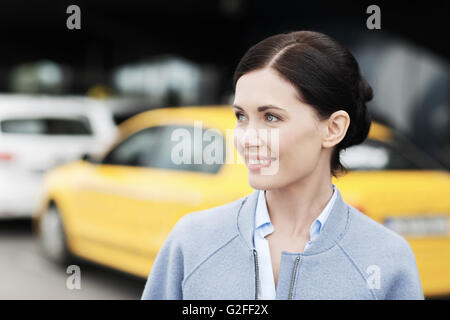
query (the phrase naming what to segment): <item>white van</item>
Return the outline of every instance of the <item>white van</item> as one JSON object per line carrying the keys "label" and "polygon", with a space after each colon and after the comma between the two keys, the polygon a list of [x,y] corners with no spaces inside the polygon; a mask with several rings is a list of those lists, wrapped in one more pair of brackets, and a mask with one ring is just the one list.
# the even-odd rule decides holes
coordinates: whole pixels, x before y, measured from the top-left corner
{"label": "white van", "polygon": [[114,122],[112,113],[102,103],[89,98],[65,96],[64,97],[23,95],[0,95],[0,218],[11,217],[26,217],[31,215],[39,201],[42,190],[41,180],[44,172],[58,165],[78,159],[84,154],[101,154],[115,141],[117,134],[117,128]]}

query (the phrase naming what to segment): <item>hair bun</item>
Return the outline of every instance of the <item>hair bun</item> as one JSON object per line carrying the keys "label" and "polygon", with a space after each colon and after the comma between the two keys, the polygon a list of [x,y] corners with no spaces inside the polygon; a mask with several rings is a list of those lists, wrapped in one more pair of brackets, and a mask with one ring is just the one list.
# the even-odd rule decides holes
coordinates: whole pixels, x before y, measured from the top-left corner
{"label": "hair bun", "polygon": [[368,135],[371,126],[372,116],[369,110],[367,109],[366,102],[373,99],[373,91],[371,87],[366,80],[361,76],[358,83],[358,97],[353,120],[350,125],[349,131],[349,137],[344,146],[347,147],[361,143],[365,140]]}
{"label": "hair bun", "polygon": [[362,103],[364,103],[372,100],[373,98],[373,92],[372,88],[368,83],[365,78],[362,77],[361,76],[358,84],[359,96]]}

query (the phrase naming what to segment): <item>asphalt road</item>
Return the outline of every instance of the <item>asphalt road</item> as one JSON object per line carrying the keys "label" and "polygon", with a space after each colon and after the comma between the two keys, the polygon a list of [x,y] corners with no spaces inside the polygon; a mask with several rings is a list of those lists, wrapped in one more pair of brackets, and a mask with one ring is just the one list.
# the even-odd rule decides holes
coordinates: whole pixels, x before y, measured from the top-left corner
{"label": "asphalt road", "polygon": [[60,300],[71,299],[105,299],[109,300],[121,299],[125,300],[134,299],[140,299],[145,283],[145,279],[140,279],[106,268],[86,262],[76,262],[81,271],[80,289],[68,289],[66,283],[71,274],[66,273],[66,266],[59,266],[46,259],[41,253],[37,240],[32,234],[30,220],[0,220],[0,299],[56,299]]}

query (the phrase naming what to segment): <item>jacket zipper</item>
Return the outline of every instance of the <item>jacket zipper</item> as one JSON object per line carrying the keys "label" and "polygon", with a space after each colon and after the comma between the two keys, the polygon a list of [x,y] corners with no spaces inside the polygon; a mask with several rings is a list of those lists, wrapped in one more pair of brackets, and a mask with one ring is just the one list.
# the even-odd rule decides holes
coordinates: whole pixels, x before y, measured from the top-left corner
{"label": "jacket zipper", "polygon": [[255,300],[258,300],[258,295],[259,277],[259,268],[258,264],[257,253],[256,249],[253,249],[254,260],[255,268]]}
{"label": "jacket zipper", "polygon": [[295,279],[297,271],[298,264],[300,259],[299,255],[296,259],[292,276],[290,286],[289,294],[288,299],[291,300],[292,300],[293,296],[293,292]]}

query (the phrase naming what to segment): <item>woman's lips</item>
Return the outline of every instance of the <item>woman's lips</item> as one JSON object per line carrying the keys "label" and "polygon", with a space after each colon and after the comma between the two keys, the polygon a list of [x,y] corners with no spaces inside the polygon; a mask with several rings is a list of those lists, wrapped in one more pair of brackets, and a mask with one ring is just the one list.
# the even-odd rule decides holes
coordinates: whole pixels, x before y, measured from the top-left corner
{"label": "woman's lips", "polygon": [[275,162],[276,158],[274,157],[273,157],[253,156],[255,157],[250,157],[248,158],[246,163],[249,170],[256,171],[261,169],[262,168],[269,167],[274,160]]}

